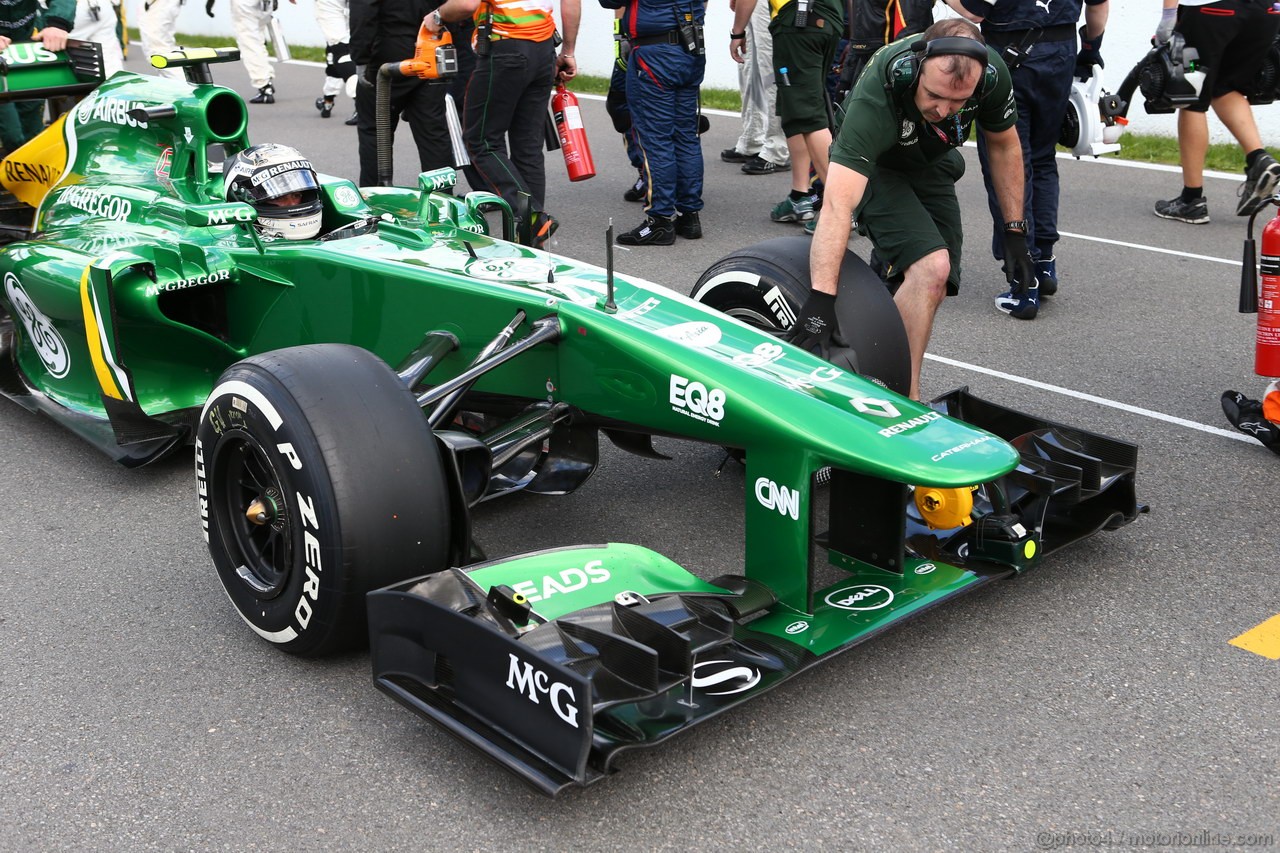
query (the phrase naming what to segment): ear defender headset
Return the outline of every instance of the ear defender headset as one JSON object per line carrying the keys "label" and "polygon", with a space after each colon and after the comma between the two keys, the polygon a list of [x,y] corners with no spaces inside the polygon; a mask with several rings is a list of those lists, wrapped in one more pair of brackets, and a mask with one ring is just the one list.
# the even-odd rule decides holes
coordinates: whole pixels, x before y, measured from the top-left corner
{"label": "ear defender headset", "polygon": [[990,58],[986,46],[975,39],[955,36],[937,38],[927,41],[921,39],[912,44],[910,52],[898,57],[889,67],[886,86],[897,100],[913,93],[919,81],[921,64],[928,58],[944,55],[956,55],[967,56],[981,62],[984,68],[983,79],[975,92],[972,100],[977,100],[993,88],[999,78],[996,69],[990,63]]}

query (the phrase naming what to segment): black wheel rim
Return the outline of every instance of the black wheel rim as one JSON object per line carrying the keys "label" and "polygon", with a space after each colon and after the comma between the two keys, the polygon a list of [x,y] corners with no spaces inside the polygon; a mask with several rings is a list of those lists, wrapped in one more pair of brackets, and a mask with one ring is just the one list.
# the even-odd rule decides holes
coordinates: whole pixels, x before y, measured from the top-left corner
{"label": "black wheel rim", "polygon": [[282,482],[260,446],[246,434],[232,433],[222,439],[211,480],[217,491],[209,496],[226,552],[231,562],[230,571],[252,595],[261,600],[270,600],[280,595],[288,583],[292,561],[292,532]]}

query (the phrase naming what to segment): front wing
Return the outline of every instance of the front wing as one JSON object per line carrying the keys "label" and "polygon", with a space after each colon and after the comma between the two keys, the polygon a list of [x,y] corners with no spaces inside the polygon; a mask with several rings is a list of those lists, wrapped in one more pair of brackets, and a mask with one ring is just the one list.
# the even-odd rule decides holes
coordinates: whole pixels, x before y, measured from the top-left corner
{"label": "front wing", "polygon": [[928,526],[900,483],[876,489],[881,481],[832,479],[829,531],[815,537],[846,576],[830,584],[805,565],[789,569],[808,581],[807,608],[787,607],[762,580],[730,575],[706,582],[647,548],[620,544],[574,547],[525,555],[406,581],[368,595],[373,676],[380,690],[477,748],[547,795],[594,782],[611,772],[616,757],[629,749],[650,746],[766,691],[817,663],[956,596],[1037,566],[1044,555],[1100,531],[1121,528],[1147,509],[1133,498],[1137,448],[1130,444],[1039,419],[976,398],[961,389],[935,401],[934,406],[1011,441],[1023,462],[1005,477],[977,488],[972,521],[947,531]]}

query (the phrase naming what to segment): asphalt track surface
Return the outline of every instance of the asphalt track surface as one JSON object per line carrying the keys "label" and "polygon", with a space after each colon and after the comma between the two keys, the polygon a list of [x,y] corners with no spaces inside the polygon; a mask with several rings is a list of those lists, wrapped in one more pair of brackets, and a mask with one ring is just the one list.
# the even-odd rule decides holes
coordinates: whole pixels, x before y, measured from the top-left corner
{"label": "asphalt track surface", "polygon": [[[951,849],[1147,846],[1279,838],[1280,663],[1227,643],[1280,611],[1276,537],[1280,458],[1225,431],[1217,399],[1223,389],[1262,390],[1252,371],[1252,318],[1236,313],[1242,222],[1233,216],[1236,180],[1210,178],[1211,225],[1193,227],[1154,218],[1150,203],[1178,191],[1178,176],[1163,171],[1063,160],[1061,289],[1033,323],[1010,320],[991,306],[1003,280],[985,251],[988,218],[973,151],[959,189],[970,232],[962,293],[942,306],[923,380],[926,396],[966,384],[983,397],[1140,443],[1139,495],[1153,509],[1134,524],[1056,555],[1035,572],[950,603],[658,748],[625,756],[618,774],[591,788],[550,801],[372,688],[366,654],[303,662],[271,650],[241,624],[218,584],[200,535],[190,454],[141,472],[121,469],[49,422],[0,400],[0,850],[14,850]],[[743,475],[714,448],[666,442],[672,462],[645,461],[606,446],[597,476],[569,498],[516,497],[481,509],[476,532],[491,556],[577,542],[630,541],[654,548],[707,578],[740,566]],[[737,136],[737,118],[713,116],[706,137],[705,240],[618,253],[618,268],[688,291],[701,270],[737,247],[798,229],[769,222],[768,210],[787,190],[786,176],[747,177],[717,157]],[[629,229],[642,214],[620,197],[631,176],[598,100],[583,102],[600,176],[572,186],[553,153],[548,206],[562,221],[556,250],[602,263],[606,220]],[[354,177],[354,130],[313,111],[321,71],[297,65],[280,69],[278,103],[250,109],[252,139],[296,143],[326,172]],[[395,156],[402,183],[416,171],[404,139]],[[218,67],[217,80],[247,88],[239,68]]]}

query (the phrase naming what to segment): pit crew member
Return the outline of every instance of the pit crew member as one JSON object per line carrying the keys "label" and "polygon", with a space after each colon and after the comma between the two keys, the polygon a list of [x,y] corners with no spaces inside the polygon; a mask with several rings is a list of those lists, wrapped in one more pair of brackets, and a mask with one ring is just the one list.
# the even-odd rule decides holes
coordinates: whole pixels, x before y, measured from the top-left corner
{"label": "pit crew member", "polygon": [[920,37],[894,42],[875,53],[846,101],[846,115],[832,149],[823,212],[816,228],[810,256],[812,289],[791,332],[791,340],[804,348],[827,347],[836,328],[835,301],[838,276],[855,215],[861,233],[868,235],[884,265],[885,279],[899,284],[894,297],[906,330],[911,356],[910,396],[918,400],[920,370],[937,309],[946,295],[958,292],[962,241],[960,213],[954,185],[965,171],[959,150],[975,122],[987,139],[994,182],[1004,216],[1005,270],[1009,283],[1034,281],[1034,270],[1026,244],[1027,225],[1023,217],[1023,167],[1021,146],[1016,130],[1017,112],[1008,71],[1002,60],[984,44],[977,27],[961,18],[935,22]]}

